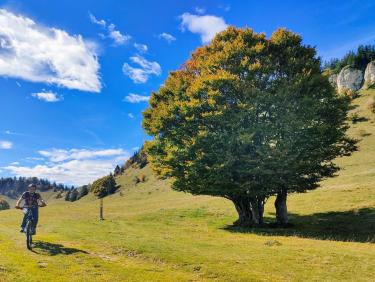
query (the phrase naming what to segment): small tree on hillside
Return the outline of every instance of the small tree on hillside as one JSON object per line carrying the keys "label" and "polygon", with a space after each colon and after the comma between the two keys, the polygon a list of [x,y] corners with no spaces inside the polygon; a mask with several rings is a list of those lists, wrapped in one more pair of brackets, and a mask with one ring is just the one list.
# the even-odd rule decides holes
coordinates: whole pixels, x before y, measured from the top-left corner
{"label": "small tree on hillside", "polygon": [[302,45],[302,37],[280,28],[268,39],[262,34],[258,34],[247,28],[243,29],[231,27],[217,35],[209,45],[198,48],[180,70],[171,73],[163,86],[156,93],[152,93],[149,107],[144,113],[143,125],[147,132],[154,137],[152,141],[146,142],[145,147],[154,171],[163,177],[172,177],[174,189],[191,193],[225,197],[233,202],[239,216],[236,224],[245,226],[263,223],[264,203],[269,196],[277,194],[277,217],[280,223],[286,223],[286,196],[288,192],[301,192],[316,188],[321,179],[332,175],[339,169],[331,162],[335,157],[348,154],[355,149],[354,142],[345,135],[347,127],[345,120],[349,105],[348,98],[338,97],[326,78],[321,74],[320,63],[314,48]]}
{"label": "small tree on hillside", "polygon": [[0,210],[5,210],[10,209],[10,206],[8,202],[4,199],[0,198]]}
{"label": "small tree on hillside", "polygon": [[91,191],[96,197],[101,198],[114,193],[117,189],[118,188],[116,184],[115,180],[112,174],[105,176],[93,182],[91,186]]}

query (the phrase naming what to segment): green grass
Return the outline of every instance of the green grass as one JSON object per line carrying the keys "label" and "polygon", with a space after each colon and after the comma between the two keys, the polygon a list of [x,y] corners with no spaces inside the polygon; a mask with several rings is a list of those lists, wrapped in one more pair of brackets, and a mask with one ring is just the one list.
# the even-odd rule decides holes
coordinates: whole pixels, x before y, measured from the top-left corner
{"label": "green grass", "polygon": [[[373,281],[375,273],[375,116],[365,106],[370,96],[375,96],[375,90],[364,91],[354,102],[359,107],[355,110],[364,118],[351,126],[350,134],[361,139],[358,152],[336,161],[343,167],[337,177],[324,181],[321,188],[307,193],[291,195],[288,200],[290,216],[293,227],[286,229],[240,229],[230,226],[237,216],[231,203],[224,199],[205,196],[197,197],[171,190],[167,181],[161,181],[152,176],[149,166],[143,169],[131,169],[117,179],[121,187],[120,192],[104,199],[106,220],[98,222],[98,209],[99,201],[90,196],[73,203],[53,199],[53,194],[44,195],[49,198],[50,206],[41,210],[41,217],[34,252],[26,251],[23,235],[17,232],[22,213],[14,209],[0,212],[0,281],[205,281]],[[266,221],[274,220],[273,198],[266,204]],[[145,183],[133,184],[133,177],[145,173],[148,179]]]}

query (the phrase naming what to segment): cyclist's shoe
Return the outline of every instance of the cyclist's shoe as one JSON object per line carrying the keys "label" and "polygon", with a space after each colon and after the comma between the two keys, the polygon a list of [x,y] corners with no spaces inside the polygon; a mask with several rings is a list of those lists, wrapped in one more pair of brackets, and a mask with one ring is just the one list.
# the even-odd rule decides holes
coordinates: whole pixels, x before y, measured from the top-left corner
{"label": "cyclist's shoe", "polygon": [[20,232],[20,233],[24,233],[24,231],[25,233],[24,228],[21,227]]}

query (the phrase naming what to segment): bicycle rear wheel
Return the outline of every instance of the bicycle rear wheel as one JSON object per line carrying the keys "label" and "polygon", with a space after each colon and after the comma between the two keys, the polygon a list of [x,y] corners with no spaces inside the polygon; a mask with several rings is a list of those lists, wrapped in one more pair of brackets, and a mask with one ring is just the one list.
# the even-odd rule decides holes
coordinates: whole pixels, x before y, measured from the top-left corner
{"label": "bicycle rear wheel", "polygon": [[31,250],[32,248],[32,222],[30,221],[28,221],[26,227],[26,244],[28,249]]}

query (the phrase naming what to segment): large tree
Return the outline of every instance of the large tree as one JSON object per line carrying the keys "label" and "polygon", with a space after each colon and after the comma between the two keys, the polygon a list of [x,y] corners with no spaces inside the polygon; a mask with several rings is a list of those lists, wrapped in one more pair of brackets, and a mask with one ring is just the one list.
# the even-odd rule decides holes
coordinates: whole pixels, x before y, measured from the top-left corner
{"label": "large tree", "polygon": [[286,223],[286,196],[288,192],[301,192],[316,188],[320,179],[333,175],[338,169],[332,161],[335,157],[348,154],[355,149],[354,141],[346,136],[346,116],[349,106],[348,98],[337,96],[327,79],[321,73],[319,59],[314,48],[302,45],[300,36],[284,29],[276,30],[269,39],[247,28],[241,29],[230,27],[217,35],[210,44],[197,49],[181,69],[170,73],[164,85],[150,97],[149,108],[144,111],[143,127],[154,138],[144,145],[154,171],[162,177],[172,177],[174,189],[192,193],[225,197],[233,202],[239,216],[237,224],[244,226],[262,224],[264,203],[269,196],[278,195],[275,204],[279,223]]}

